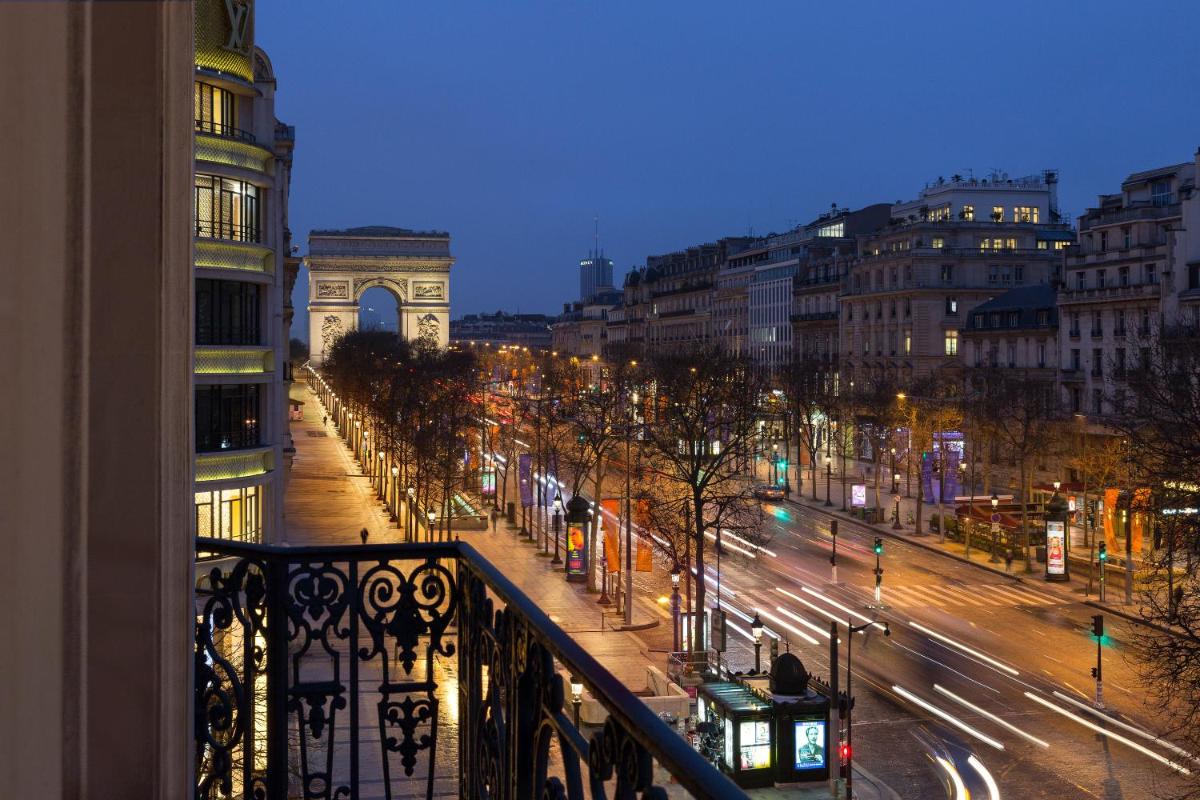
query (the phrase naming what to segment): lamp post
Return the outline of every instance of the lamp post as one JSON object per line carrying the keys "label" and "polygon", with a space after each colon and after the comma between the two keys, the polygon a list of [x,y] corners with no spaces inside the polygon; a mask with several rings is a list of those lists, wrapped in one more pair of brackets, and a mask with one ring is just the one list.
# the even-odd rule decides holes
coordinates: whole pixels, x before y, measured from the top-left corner
{"label": "lamp post", "polygon": [[891,465],[893,477],[892,488],[892,494],[898,494],[898,489],[899,475],[896,471],[896,447],[890,447],[891,459]]}
{"label": "lamp post", "polygon": [[[847,623],[848,633],[847,640],[847,656],[845,718],[844,763],[846,778],[846,798],[853,798],[852,781],[852,710],[854,703],[852,691],[852,646],[855,633],[859,633],[878,623],[874,622],[867,622],[857,626],[852,625],[854,619],[850,618]],[[883,632],[885,637],[890,637],[890,628],[886,620],[883,624]],[[838,665],[834,664],[831,671],[836,671]],[[839,702],[839,710],[843,706]]]}
{"label": "lamp post", "polygon": [[414,530],[415,524],[413,515],[415,502],[415,488],[410,485],[407,489],[406,526],[406,540],[410,542],[414,541]]}
{"label": "lamp post", "polygon": [[580,710],[582,698],[583,684],[579,679],[572,675],[569,682],[573,706],[573,710],[574,726],[578,729],[580,725]]}
{"label": "lamp post", "polygon": [[551,562],[552,565],[558,565],[562,563],[559,548],[559,539],[561,528],[562,511],[563,505],[560,492],[556,496],[554,502],[553,523],[554,545],[554,553]]}
{"label": "lamp post", "polygon": [[[893,523],[892,528],[896,530],[901,530],[900,513],[900,503],[901,497],[898,491],[898,482],[894,480],[894,485],[896,487],[893,493],[894,506],[893,517]],[[894,473],[895,477],[898,479],[898,473]]]}
{"label": "lamp post", "polygon": [[992,555],[991,553],[990,563],[999,563],[997,552],[999,545],[999,517],[998,510],[999,498],[994,492],[990,499],[992,511],[991,518]]}
{"label": "lamp post", "polygon": [[378,495],[378,499],[382,500],[384,499],[385,481],[385,452],[381,451],[378,454],[380,463],[378,472],[379,476]]}
{"label": "lamp post", "polygon": [[825,457],[826,475],[826,488],[825,507],[831,507],[832,505],[830,498],[831,470],[832,457],[827,453]]}
{"label": "lamp post", "polygon": [[755,662],[754,671],[756,675],[761,672],[761,652],[763,629],[763,624],[756,610],[753,620],[751,622],[751,631],[754,643],[755,653]]}
{"label": "lamp post", "polygon": [[777,483],[778,468],[778,443],[776,442],[772,444],[772,450],[770,474],[770,483],[775,484]]}
{"label": "lamp post", "polygon": [[398,482],[399,469],[398,465],[393,464],[391,468],[392,480],[392,493],[393,497],[392,504],[392,511],[389,522],[398,522],[399,487]]}
{"label": "lamp post", "polygon": [[435,526],[436,525],[437,513],[433,510],[429,510],[427,513],[428,518],[427,537],[427,541],[433,542]]}
{"label": "lamp post", "polygon": [[673,652],[677,653],[681,651],[680,634],[680,612],[681,600],[679,592],[679,587],[681,576],[681,570],[677,563],[671,571],[671,577],[672,591],[671,602],[673,633]]}

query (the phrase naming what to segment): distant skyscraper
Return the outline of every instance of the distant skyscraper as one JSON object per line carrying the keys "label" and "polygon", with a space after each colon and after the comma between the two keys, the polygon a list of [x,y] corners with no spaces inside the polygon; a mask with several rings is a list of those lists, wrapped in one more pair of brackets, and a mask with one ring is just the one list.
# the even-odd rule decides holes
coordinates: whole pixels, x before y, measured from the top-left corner
{"label": "distant skyscraper", "polygon": [[590,254],[588,258],[580,261],[580,299],[585,301],[593,297],[603,290],[612,288],[613,274],[613,261],[603,256],[603,252],[597,251]]}

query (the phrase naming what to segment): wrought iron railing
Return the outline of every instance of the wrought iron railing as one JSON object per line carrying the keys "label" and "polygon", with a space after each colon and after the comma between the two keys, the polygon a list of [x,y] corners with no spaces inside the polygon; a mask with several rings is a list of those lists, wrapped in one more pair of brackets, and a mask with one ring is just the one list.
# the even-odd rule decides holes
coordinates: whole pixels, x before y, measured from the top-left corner
{"label": "wrought iron railing", "polygon": [[[744,798],[744,794],[562,630],[492,564],[463,542],[351,547],[272,547],[198,538],[196,551],[205,556],[196,584],[195,717],[196,798],[396,798],[456,794],[464,798],[665,798],[669,781],[698,798]],[[589,733],[571,722],[564,675],[576,677],[609,713],[605,725]]]}

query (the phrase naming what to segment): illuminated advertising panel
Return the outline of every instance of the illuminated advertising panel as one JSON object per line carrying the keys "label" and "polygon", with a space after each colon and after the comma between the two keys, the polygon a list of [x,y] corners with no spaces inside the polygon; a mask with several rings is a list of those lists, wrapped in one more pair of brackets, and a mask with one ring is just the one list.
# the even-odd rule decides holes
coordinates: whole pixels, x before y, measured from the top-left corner
{"label": "illuminated advertising panel", "polygon": [[866,490],[867,488],[865,484],[855,484],[851,486],[851,503],[853,507],[866,507]]}
{"label": "illuminated advertising panel", "polygon": [[566,532],[566,571],[568,580],[575,580],[586,579],[586,523],[569,523]]}
{"label": "illuminated advertising panel", "polygon": [[1048,575],[1064,575],[1066,566],[1066,551],[1065,528],[1064,522],[1057,520],[1046,520],[1046,569]]}
{"label": "illuminated advertising panel", "polygon": [[821,718],[811,720],[795,720],[794,725],[794,741],[795,745],[794,760],[794,770],[808,770],[823,769],[826,764],[826,721]]}

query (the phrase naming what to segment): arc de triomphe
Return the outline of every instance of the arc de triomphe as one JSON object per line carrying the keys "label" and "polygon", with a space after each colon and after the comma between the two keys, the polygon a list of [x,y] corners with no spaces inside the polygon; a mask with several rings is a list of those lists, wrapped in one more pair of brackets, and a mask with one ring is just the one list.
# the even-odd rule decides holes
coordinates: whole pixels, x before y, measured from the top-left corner
{"label": "arc de triomphe", "polygon": [[423,340],[445,348],[449,337],[449,272],[454,260],[450,254],[450,236],[443,232],[421,232],[386,226],[368,226],[341,230],[314,230],[309,237],[309,293],[310,359],[314,366],[322,365],[327,351],[338,337],[358,327],[360,298],[365,290],[378,286],[387,289],[397,301],[400,334],[410,340]]}

